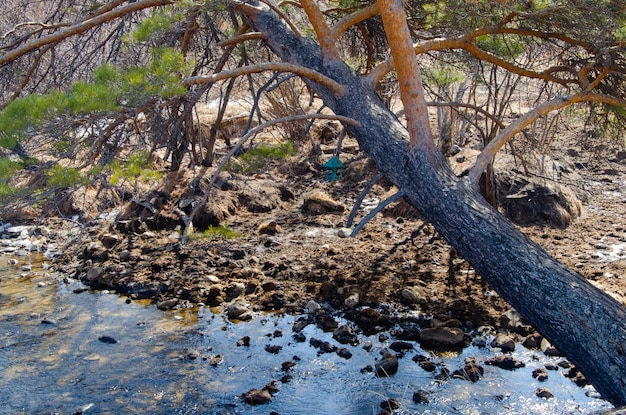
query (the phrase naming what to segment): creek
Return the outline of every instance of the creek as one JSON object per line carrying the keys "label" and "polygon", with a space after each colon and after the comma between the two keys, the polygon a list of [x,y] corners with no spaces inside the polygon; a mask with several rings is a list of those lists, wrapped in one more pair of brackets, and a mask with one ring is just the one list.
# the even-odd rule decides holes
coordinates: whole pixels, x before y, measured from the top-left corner
{"label": "creek", "polygon": [[[578,387],[560,371],[550,371],[548,380],[540,383],[530,375],[534,369],[563,360],[517,346],[513,356],[527,365],[513,372],[484,364],[484,376],[475,383],[459,379],[450,379],[440,383],[410,358],[417,354],[429,355],[438,366],[454,370],[463,366],[466,358],[474,358],[479,362],[500,353],[487,347],[469,346],[461,351],[435,354],[421,349],[418,343],[400,359],[398,374],[385,378],[376,377],[372,372],[360,370],[380,359],[380,351],[393,340],[388,336],[359,334],[359,346],[339,345],[329,334],[310,324],[302,330],[307,340],[300,343],[293,338],[292,326],[297,317],[280,314],[261,314],[248,322],[231,322],[216,310],[200,307],[162,311],[147,302],[133,301],[106,292],[88,290],[77,281],[63,281],[63,276],[47,273],[44,259],[35,257],[18,258],[19,264],[8,264],[6,255],[0,258],[0,413],[5,414],[322,414],[378,414],[382,400],[394,398],[401,404],[396,414],[586,414],[611,408],[608,403],[598,398],[590,386]],[[254,388],[262,388],[274,379],[280,390],[269,404],[252,406],[243,402],[240,395]],[[309,342],[311,337],[344,347],[353,355],[349,359],[334,353],[321,354]],[[418,404],[411,399],[416,390],[426,391],[430,403]],[[554,397],[546,400],[535,396],[535,390],[541,387],[549,388]],[[250,338],[249,346],[237,344],[245,335]],[[277,354],[266,351],[266,345],[276,346]],[[281,365],[285,362],[296,363],[286,371]],[[364,342],[371,342],[371,350],[363,349]]]}

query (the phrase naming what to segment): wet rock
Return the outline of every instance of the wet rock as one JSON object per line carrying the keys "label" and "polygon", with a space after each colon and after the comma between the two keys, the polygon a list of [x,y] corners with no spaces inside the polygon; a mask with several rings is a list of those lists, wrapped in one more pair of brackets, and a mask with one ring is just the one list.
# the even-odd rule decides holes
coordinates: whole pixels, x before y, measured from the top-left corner
{"label": "wet rock", "polygon": [[427,392],[423,390],[418,390],[413,393],[413,395],[412,399],[414,403],[419,404],[425,404],[429,403],[428,392]]}
{"label": "wet rock", "polygon": [[250,338],[249,336],[245,336],[243,337],[237,341],[237,345],[238,347],[243,346],[247,347],[250,346]]}
{"label": "wet rock", "polygon": [[444,367],[444,368],[441,369],[440,373],[434,376],[434,379],[439,382],[443,382],[448,380],[450,377],[450,373],[448,369]]}
{"label": "wet rock", "polygon": [[338,323],[333,316],[325,315],[321,320],[319,326],[322,330],[327,331],[333,331],[339,327]]}
{"label": "wet rock", "polygon": [[548,378],[548,372],[543,368],[536,368],[538,369],[534,369],[531,376],[541,382],[546,381]]}
{"label": "wet rock", "polygon": [[309,342],[312,347],[319,349],[318,354],[329,353],[335,353],[337,350],[337,346],[331,344],[331,343],[317,339],[312,337]]}
{"label": "wet rock", "polygon": [[502,314],[499,318],[499,324],[502,328],[514,331],[518,329],[522,324],[523,326],[522,317],[515,309],[510,309]]}
{"label": "wet rock", "polygon": [[357,335],[351,327],[347,325],[342,325],[336,329],[333,333],[333,338],[342,344],[350,344],[354,346],[358,344],[359,342]]}
{"label": "wet rock", "polygon": [[541,341],[540,346],[540,350],[547,356],[554,356],[556,357],[563,356],[547,339],[543,338]]}
{"label": "wet rock", "polygon": [[563,372],[563,375],[568,378],[572,380],[577,386],[581,387],[585,386],[589,383],[585,376],[574,366],[572,366],[567,370]]}
{"label": "wet rock", "polygon": [[244,321],[249,320],[253,317],[252,316],[249,311],[249,305],[242,299],[237,299],[230,304],[226,309],[227,315],[229,319],[236,319]]}
{"label": "wet rock", "polygon": [[282,346],[278,345],[271,345],[267,344],[269,345],[265,345],[265,351],[266,351],[273,354],[277,354],[282,350]]}
{"label": "wet rock", "polygon": [[171,299],[167,299],[162,301],[157,302],[156,305],[157,309],[164,311],[172,309],[178,305],[179,301],[176,297]]}
{"label": "wet rock", "polygon": [[461,379],[473,382],[477,382],[484,374],[484,369],[474,361],[472,360],[466,362],[465,366],[463,368],[456,370],[451,374],[453,378]]}
{"label": "wet rock", "polygon": [[321,308],[320,304],[314,301],[315,300],[311,300],[307,302],[306,307],[307,311],[311,314],[314,314],[318,312]]}
{"label": "wet rock", "polygon": [[296,362],[292,360],[290,361],[286,361],[281,364],[281,367],[283,371],[288,371],[292,369],[296,366]]}
{"label": "wet rock", "polygon": [[525,367],[525,363],[516,359],[509,355],[501,355],[485,360],[484,364],[495,366],[503,369],[510,370],[519,369],[517,368]]}
{"label": "wet rock", "polygon": [[522,345],[527,348],[532,349],[538,349],[541,343],[542,337],[540,334],[536,333],[529,334],[531,335],[526,336],[522,342]]}
{"label": "wet rock", "polygon": [[118,341],[112,337],[108,336],[101,336],[97,339],[101,342],[107,344],[114,344],[118,343]]}
{"label": "wet rock", "polygon": [[464,334],[461,329],[452,327],[439,327],[435,328],[431,328],[423,329],[420,334],[420,343],[424,346],[460,346],[463,342],[464,338]]}
{"label": "wet rock", "polygon": [[341,347],[337,349],[337,355],[345,359],[349,359],[352,357],[352,353],[346,348],[345,347]]}
{"label": "wet rock", "polygon": [[223,360],[223,356],[219,355],[213,355],[211,356],[207,356],[205,360],[207,360],[210,366],[216,367],[222,364],[224,359]]}
{"label": "wet rock", "polygon": [[547,388],[539,388],[535,391],[535,395],[538,397],[545,399],[549,399],[554,397],[553,393]]}
{"label": "wet rock", "polygon": [[398,369],[399,365],[398,359],[396,355],[386,350],[383,350],[381,359],[375,363],[374,367],[374,371],[377,377],[387,377],[396,374]]}
{"label": "wet rock", "polygon": [[386,410],[392,412],[399,409],[401,407],[400,402],[396,399],[392,398],[384,401],[380,404],[381,409]]}
{"label": "wet rock", "polygon": [[427,372],[433,372],[436,370],[436,366],[435,362],[428,360],[424,361],[419,362],[419,366],[424,370]]}
{"label": "wet rock", "polygon": [[252,389],[247,392],[245,392],[242,396],[244,402],[253,406],[263,404],[269,404],[272,400],[272,396],[270,392],[266,389]]}
{"label": "wet rock", "polygon": [[395,341],[388,347],[392,350],[396,352],[405,352],[414,348],[413,344],[408,342],[400,341]]}
{"label": "wet rock", "polygon": [[388,316],[373,308],[367,307],[363,307],[358,313],[357,324],[364,330],[368,332],[371,330],[375,330],[378,327],[386,327],[391,324]]}
{"label": "wet rock", "polygon": [[500,348],[504,352],[511,352],[515,350],[515,341],[513,337],[502,333],[498,333],[495,337],[491,343],[491,347]]}
{"label": "wet rock", "polygon": [[56,320],[51,319],[47,318],[43,318],[45,319],[42,319],[41,324],[54,325],[58,324],[57,323]]}

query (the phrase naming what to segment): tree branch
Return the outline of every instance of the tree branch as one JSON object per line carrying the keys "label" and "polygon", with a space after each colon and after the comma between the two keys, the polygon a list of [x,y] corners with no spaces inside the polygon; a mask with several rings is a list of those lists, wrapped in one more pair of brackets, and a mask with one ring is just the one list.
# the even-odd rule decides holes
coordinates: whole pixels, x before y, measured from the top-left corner
{"label": "tree branch", "polygon": [[175,1],[173,0],[140,0],[113,10],[88,18],[49,35],[38,38],[13,50],[0,55],[0,67],[32,51],[53,43],[59,42],[71,36],[84,32],[101,24],[131,13],[148,8],[153,8],[171,4]]}
{"label": "tree branch", "polygon": [[220,72],[207,76],[195,76],[187,77],[181,81],[184,86],[196,85],[220,81],[230,78],[248,74],[269,71],[291,72],[321,84],[332,90],[338,96],[343,96],[346,92],[346,88],[342,85],[316,71],[294,64],[279,62],[268,62],[257,64]]}
{"label": "tree branch", "polygon": [[218,43],[218,46],[223,47],[234,45],[245,41],[252,40],[264,40],[268,37],[265,33],[259,32],[251,32],[229,38]]}
{"label": "tree branch", "polygon": [[311,23],[316,34],[321,48],[324,61],[330,62],[339,60],[339,54],[335,44],[336,39],[326,22],[324,16],[316,2],[312,0],[300,0],[301,5],[307,15],[310,22]]}
{"label": "tree branch", "polygon": [[418,146],[429,151],[436,151],[430,126],[426,101],[422,81],[421,72],[415,55],[403,3],[401,0],[393,1],[377,0],[385,31],[388,39],[398,78],[401,96],[404,107],[411,147]]}
{"label": "tree branch", "polygon": [[337,22],[331,29],[331,35],[335,41],[349,28],[361,22],[378,14],[379,12],[379,8],[377,2],[370,5],[344,17]]}
{"label": "tree branch", "polygon": [[492,163],[497,152],[512,138],[526,127],[534,122],[539,118],[546,115],[551,112],[559,110],[573,104],[583,102],[599,102],[616,106],[626,106],[626,101],[621,99],[602,94],[586,92],[580,92],[569,96],[555,98],[540,105],[523,115],[510,124],[505,128],[492,140],[489,143],[478,156],[468,175],[471,184],[476,188],[478,185],[480,177],[488,166]]}

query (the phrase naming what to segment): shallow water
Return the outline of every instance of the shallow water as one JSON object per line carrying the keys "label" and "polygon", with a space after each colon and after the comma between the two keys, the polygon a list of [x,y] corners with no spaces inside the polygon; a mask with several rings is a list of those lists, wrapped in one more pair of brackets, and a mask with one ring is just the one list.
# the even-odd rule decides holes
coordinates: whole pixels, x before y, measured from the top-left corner
{"label": "shallow water", "polygon": [[[400,414],[584,414],[611,407],[604,401],[587,396],[594,394],[592,388],[579,388],[557,371],[550,371],[547,382],[539,382],[531,377],[532,370],[559,359],[546,357],[518,346],[514,356],[527,364],[525,368],[510,372],[484,364],[485,376],[475,384],[455,378],[440,384],[434,381],[433,374],[423,371],[411,358],[414,354],[430,354],[417,346],[401,359],[398,374],[389,378],[379,378],[360,369],[372,364],[389,341],[379,341],[378,336],[359,336],[362,341],[372,341],[373,347],[369,353],[360,346],[346,346],[354,355],[348,360],[334,354],[320,354],[308,342],[313,337],[339,345],[330,335],[311,325],[302,330],[307,340],[299,344],[293,339],[291,327],[295,317],[265,314],[246,323],[232,323],[205,307],[164,312],[145,302],[126,303],[124,299],[112,294],[87,291],[77,294],[74,289],[83,287],[78,283],[65,284],[41,269],[41,263],[34,261],[32,272],[22,271],[23,263],[10,266],[2,256],[0,265],[0,414],[73,414],[81,411],[87,414],[267,414],[273,411],[280,414],[378,414],[382,400],[396,397],[401,403]],[[490,349],[471,346],[462,352],[433,356],[432,360],[452,371],[462,366],[465,358],[472,357],[480,361],[495,354]],[[260,388],[276,379],[280,390],[268,405],[249,406],[239,396],[252,388]],[[412,395],[418,389],[429,391],[430,404],[413,404]],[[536,397],[533,392],[539,387],[548,387],[556,398],[546,400]],[[267,344],[283,346],[279,353],[273,354],[264,351]],[[280,364],[292,360],[297,364],[288,372],[283,371]],[[250,347],[237,346],[237,340],[250,336]],[[293,376],[288,384],[278,381],[287,374]],[[116,343],[104,343],[101,339],[114,339]],[[212,365],[217,359],[222,364]]]}

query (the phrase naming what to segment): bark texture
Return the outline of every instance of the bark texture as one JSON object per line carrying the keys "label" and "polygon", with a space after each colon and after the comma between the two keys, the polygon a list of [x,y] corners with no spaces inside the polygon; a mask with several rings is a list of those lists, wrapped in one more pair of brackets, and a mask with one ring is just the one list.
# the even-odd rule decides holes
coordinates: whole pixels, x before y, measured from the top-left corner
{"label": "bark texture", "polygon": [[567,269],[521,232],[487,203],[466,179],[457,178],[440,152],[409,147],[408,132],[395,116],[385,108],[368,81],[361,79],[342,61],[324,61],[320,47],[311,39],[295,36],[276,14],[255,0],[238,4],[255,30],[267,33],[267,43],[282,60],[318,71],[345,86],[348,93],[340,97],[323,85],[308,81],[311,87],[337,115],[347,116],[360,122],[360,127],[347,125],[348,132],[358,140],[361,147],[375,162],[383,174],[404,192],[411,202],[494,289],[579,368],[603,396],[615,405],[626,405],[626,308],[602,291],[592,286],[581,276]]}

